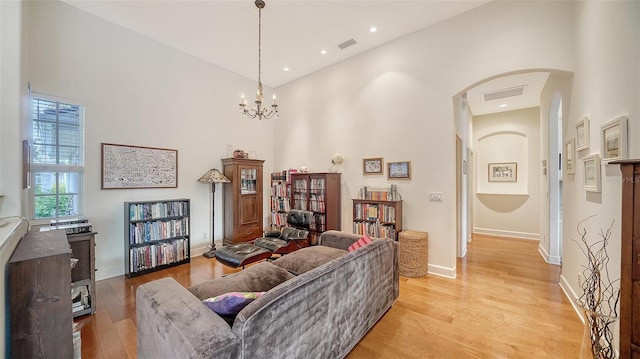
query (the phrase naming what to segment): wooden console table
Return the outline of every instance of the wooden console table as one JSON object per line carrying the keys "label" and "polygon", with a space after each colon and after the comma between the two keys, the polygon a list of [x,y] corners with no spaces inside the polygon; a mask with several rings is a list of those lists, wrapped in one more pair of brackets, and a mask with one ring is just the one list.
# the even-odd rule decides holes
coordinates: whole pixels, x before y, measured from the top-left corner
{"label": "wooden console table", "polygon": [[65,231],[61,230],[41,232],[34,231],[27,233],[17,246],[9,262],[9,290],[11,358],[73,358],[71,286],[71,252]]}

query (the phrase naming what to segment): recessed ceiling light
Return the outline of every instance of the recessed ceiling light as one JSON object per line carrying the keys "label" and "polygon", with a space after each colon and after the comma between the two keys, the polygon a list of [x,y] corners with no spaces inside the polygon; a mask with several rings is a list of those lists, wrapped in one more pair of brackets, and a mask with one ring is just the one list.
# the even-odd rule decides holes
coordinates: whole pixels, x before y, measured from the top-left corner
{"label": "recessed ceiling light", "polygon": [[501,104],[497,107],[502,108],[508,107],[508,104]]}
{"label": "recessed ceiling light", "polygon": [[321,53],[323,55],[324,55],[328,52],[325,50],[321,50],[320,54]]}
{"label": "recessed ceiling light", "polygon": [[377,31],[377,28],[376,27],[372,27],[368,30],[373,33]]}
{"label": "recessed ceiling light", "polygon": [[284,67],[283,71],[284,70],[285,71],[289,71],[289,68],[288,67]]}

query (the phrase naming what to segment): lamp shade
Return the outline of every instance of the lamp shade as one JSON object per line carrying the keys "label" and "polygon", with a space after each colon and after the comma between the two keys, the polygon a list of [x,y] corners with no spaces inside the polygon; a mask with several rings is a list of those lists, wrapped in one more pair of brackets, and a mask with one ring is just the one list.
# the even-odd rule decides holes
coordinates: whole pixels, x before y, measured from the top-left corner
{"label": "lamp shade", "polygon": [[205,183],[226,183],[231,181],[227,178],[218,170],[214,168],[209,170],[202,176],[198,179],[198,182]]}

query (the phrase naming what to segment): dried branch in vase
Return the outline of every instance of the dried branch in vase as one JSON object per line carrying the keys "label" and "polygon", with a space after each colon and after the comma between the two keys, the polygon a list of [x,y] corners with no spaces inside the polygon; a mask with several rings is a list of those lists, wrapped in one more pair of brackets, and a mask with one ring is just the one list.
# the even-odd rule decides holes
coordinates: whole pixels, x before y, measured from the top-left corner
{"label": "dried branch in vase", "polygon": [[582,275],[584,279],[580,286],[583,292],[576,302],[584,309],[589,328],[589,335],[591,342],[591,348],[594,358],[615,358],[616,354],[613,345],[613,337],[611,326],[618,317],[617,308],[620,296],[619,279],[611,280],[609,273],[608,266],[610,259],[607,249],[614,223],[614,220],[606,231],[601,230],[598,236],[601,238],[593,243],[589,243],[585,224],[592,216],[578,223],[577,231],[581,238],[579,242],[575,241],[587,259],[587,265],[583,265]]}

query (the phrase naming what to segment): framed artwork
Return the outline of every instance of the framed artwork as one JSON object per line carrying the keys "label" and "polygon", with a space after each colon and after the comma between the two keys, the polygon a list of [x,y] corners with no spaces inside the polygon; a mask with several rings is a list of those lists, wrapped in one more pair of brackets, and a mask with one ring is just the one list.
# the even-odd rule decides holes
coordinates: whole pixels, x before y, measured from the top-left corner
{"label": "framed artwork", "polygon": [[488,182],[517,182],[517,162],[510,162],[506,163],[488,163]]}
{"label": "framed artwork", "polygon": [[627,122],[628,120],[626,116],[621,116],[605,123],[601,127],[601,145],[603,156],[602,161],[607,162],[615,160],[627,159]]}
{"label": "framed artwork", "polygon": [[178,150],[136,146],[102,143],[102,189],[124,189],[147,188],[177,188],[178,172],[178,154]]}
{"label": "framed artwork", "polygon": [[583,185],[585,190],[589,192],[601,192],[601,179],[600,156],[597,154],[583,158],[584,168],[584,178]]}
{"label": "framed artwork", "polygon": [[383,172],[383,159],[382,157],[378,157],[376,158],[363,158],[363,174],[367,175],[372,174],[382,174]]}
{"label": "framed artwork", "polygon": [[410,161],[403,161],[399,162],[388,162],[388,180],[395,179],[411,179],[411,170]]}
{"label": "framed artwork", "polygon": [[590,136],[589,117],[584,117],[581,121],[577,123],[576,128],[576,138],[575,142],[576,146],[576,150],[579,151],[584,150],[589,148],[589,140]]}
{"label": "framed artwork", "polygon": [[567,174],[575,174],[575,138],[572,138],[565,142],[563,156],[564,154],[563,172]]}

